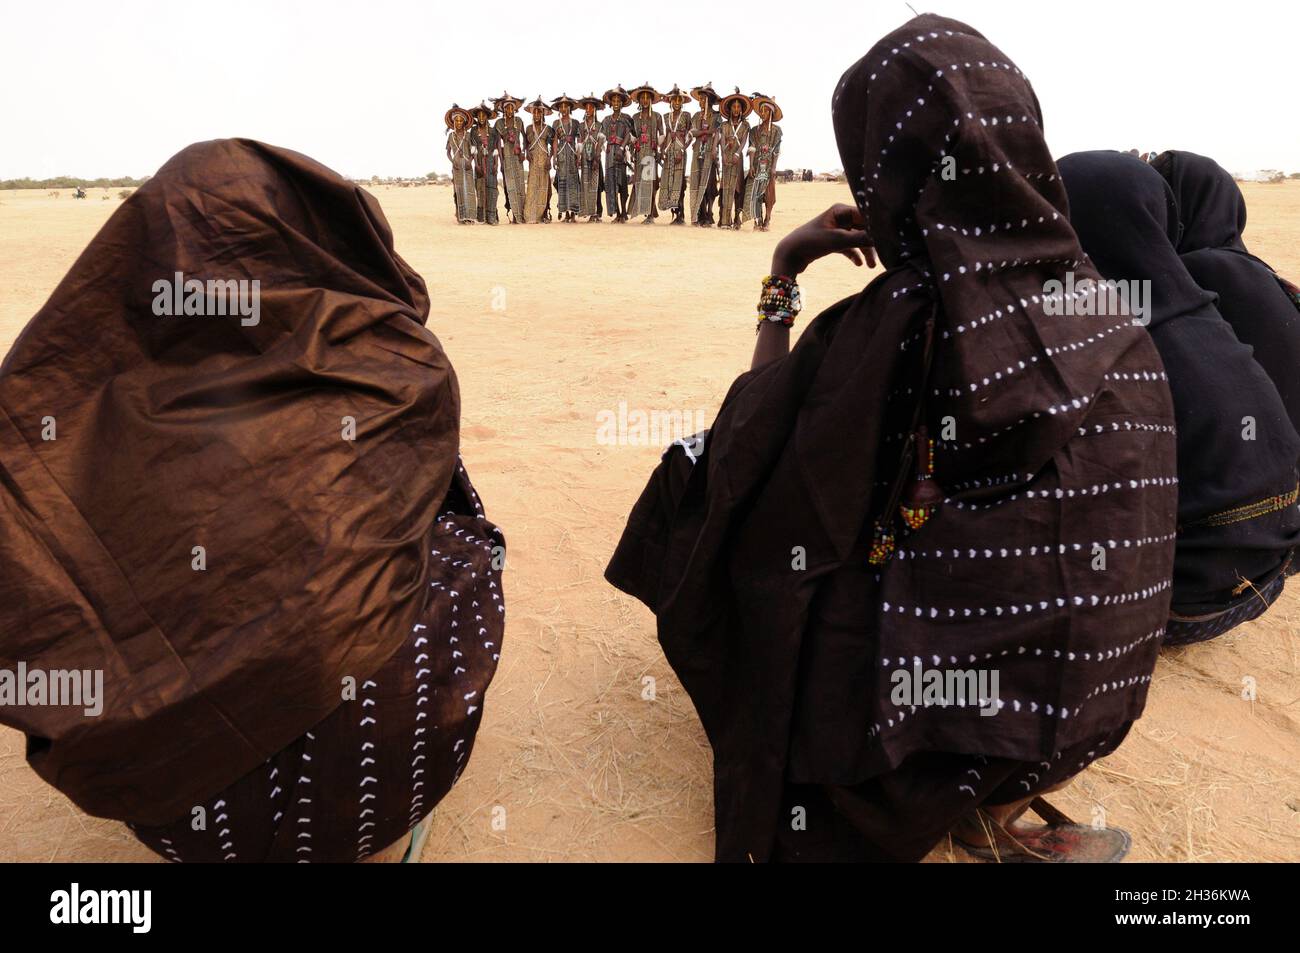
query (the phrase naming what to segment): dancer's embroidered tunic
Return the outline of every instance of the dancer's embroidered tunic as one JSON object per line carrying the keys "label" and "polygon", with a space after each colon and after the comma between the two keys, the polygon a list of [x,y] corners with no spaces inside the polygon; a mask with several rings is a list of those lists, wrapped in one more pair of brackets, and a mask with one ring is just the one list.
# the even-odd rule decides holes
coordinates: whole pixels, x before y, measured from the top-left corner
{"label": "dancer's embroidered tunic", "polygon": [[602,165],[605,140],[600,123],[594,116],[583,120],[579,127],[579,149],[578,160],[581,190],[580,214],[587,217],[601,216],[601,202],[604,180]]}
{"label": "dancer's embroidered tunic", "polygon": [[691,121],[692,141],[692,159],[689,220],[693,223],[713,223],[713,207],[717,194],[717,166],[719,115],[712,107],[696,114]]}
{"label": "dancer's embroidered tunic", "polygon": [[743,118],[737,121],[725,119],[720,126],[721,152],[720,221],[722,225],[734,225],[739,221],[741,201],[745,183],[744,160],[750,129],[749,123]]}
{"label": "dancer's embroidered tunic", "polygon": [[448,132],[447,155],[452,164],[453,190],[457,220],[461,222],[474,222],[477,217],[476,185],[474,144],[470,130],[466,129],[459,131],[453,129]]}
{"label": "dancer's embroidered tunic", "polygon": [[634,178],[629,209],[630,214],[648,216],[654,214],[659,144],[663,134],[663,121],[660,115],[652,111],[638,114],[633,118],[633,137],[632,150]]}
{"label": "dancer's embroidered tunic", "polygon": [[550,148],[553,132],[549,126],[543,125],[539,127],[534,123],[529,123],[525,130],[526,149],[528,158],[528,177],[524,210],[524,221],[531,223],[541,222],[549,203],[549,180]]}
{"label": "dancer's embroidered tunic", "polygon": [[600,122],[606,148],[605,171],[606,202],[608,214],[617,215],[627,201],[628,189],[628,161],[630,141],[633,135],[632,123],[625,114],[609,115]]}
{"label": "dancer's embroidered tunic", "polygon": [[524,122],[516,115],[508,120],[504,117],[498,118],[494,125],[500,139],[502,161],[501,168],[506,205],[513,221],[523,221],[526,198],[526,177],[524,135]]}
{"label": "dancer's embroidered tunic", "polygon": [[670,112],[664,119],[664,130],[661,148],[662,166],[659,190],[659,204],[665,209],[675,212],[683,208],[685,188],[686,159],[691,125],[691,116],[683,110],[674,114]]}
{"label": "dancer's embroidered tunic", "polygon": [[491,224],[498,223],[498,161],[500,137],[496,129],[490,126],[476,124],[471,131],[474,151],[477,210],[477,220]]}
{"label": "dancer's embroidered tunic", "polygon": [[782,129],[775,123],[762,123],[753,128],[750,133],[748,154],[750,162],[750,169],[746,182],[743,206],[743,221],[763,220],[768,191],[774,176],[782,138]]}
{"label": "dancer's embroidered tunic", "polygon": [[580,123],[571,117],[559,117],[552,125],[555,171],[554,176],[558,213],[578,212],[580,207],[581,185],[578,155],[578,135]]}

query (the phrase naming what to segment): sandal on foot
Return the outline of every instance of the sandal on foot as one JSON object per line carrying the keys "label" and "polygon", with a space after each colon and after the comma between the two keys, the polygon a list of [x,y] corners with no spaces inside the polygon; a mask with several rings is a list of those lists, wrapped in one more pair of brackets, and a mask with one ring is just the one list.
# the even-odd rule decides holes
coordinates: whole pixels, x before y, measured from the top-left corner
{"label": "sandal on foot", "polygon": [[973,844],[955,835],[952,839],[967,852],[982,860],[1003,863],[1119,863],[1131,849],[1131,837],[1126,831],[1116,828],[1096,828],[1075,823],[1066,815],[1040,797],[1030,803],[1029,808],[1047,823],[1041,826],[1008,829],[999,825],[983,811],[978,813],[990,836],[987,844]]}

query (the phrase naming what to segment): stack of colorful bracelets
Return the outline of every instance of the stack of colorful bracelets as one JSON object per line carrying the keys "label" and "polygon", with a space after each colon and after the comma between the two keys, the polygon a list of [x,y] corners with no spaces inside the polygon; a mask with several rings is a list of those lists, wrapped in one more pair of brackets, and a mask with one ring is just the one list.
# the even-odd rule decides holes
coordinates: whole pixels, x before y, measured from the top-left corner
{"label": "stack of colorful bracelets", "polygon": [[762,282],[762,288],[758,308],[758,322],[755,333],[767,322],[777,322],[788,328],[793,326],[795,318],[802,308],[798,285],[794,279],[777,275],[767,275]]}

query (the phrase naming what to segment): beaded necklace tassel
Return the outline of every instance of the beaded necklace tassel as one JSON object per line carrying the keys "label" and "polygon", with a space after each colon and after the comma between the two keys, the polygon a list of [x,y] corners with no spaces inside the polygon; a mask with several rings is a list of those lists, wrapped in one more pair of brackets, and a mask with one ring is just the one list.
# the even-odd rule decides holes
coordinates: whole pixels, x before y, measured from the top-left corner
{"label": "beaded necklace tassel", "polygon": [[934,471],[935,441],[928,437],[927,428],[921,424],[915,435],[916,446],[914,479],[907,492],[905,501],[900,504],[899,511],[904,522],[912,532],[919,530],[937,509],[943,498],[943,494],[933,479]]}
{"label": "beaded necklace tassel", "polygon": [[[904,532],[915,532],[922,528],[943,502],[944,496],[934,477],[935,441],[929,437],[924,420],[924,398],[917,401],[913,414],[912,430],[907,436],[899,462],[898,475],[879,519],[875,521],[867,558],[868,565],[879,567],[889,562],[897,548],[898,534],[895,521],[901,518]],[[927,385],[932,364],[934,331],[937,321],[933,310],[924,330],[924,346],[920,378],[922,395]]]}

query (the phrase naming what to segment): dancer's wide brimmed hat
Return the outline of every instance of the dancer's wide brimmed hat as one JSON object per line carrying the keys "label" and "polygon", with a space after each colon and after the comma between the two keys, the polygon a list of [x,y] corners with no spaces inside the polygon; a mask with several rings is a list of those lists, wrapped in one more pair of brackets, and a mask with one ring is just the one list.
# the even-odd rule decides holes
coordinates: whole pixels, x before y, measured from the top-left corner
{"label": "dancer's wide brimmed hat", "polygon": [[493,120],[497,115],[497,110],[493,107],[489,107],[485,101],[481,101],[479,105],[472,108],[469,112],[473,120],[477,121],[479,117],[480,113],[485,114],[487,120]]}
{"label": "dancer's wide brimmed hat", "polygon": [[699,86],[692,88],[691,95],[693,99],[698,100],[702,95],[707,97],[711,103],[716,104],[720,97],[710,82]]}
{"label": "dancer's wide brimmed hat", "polygon": [[567,105],[571,110],[579,105],[579,101],[567,96],[567,94],[562,94],[551,102],[551,107],[558,111],[562,105]]}
{"label": "dancer's wide brimmed hat", "polygon": [[749,97],[741,93],[737,86],[734,93],[726,96],[721,102],[720,109],[724,116],[730,117],[730,104],[734,101],[739,101],[742,105],[742,118],[749,115],[753,111],[753,106]]}
{"label": "dancer's wide brimmed hat", "polygon": [[522,106],[523,102],[521,98],[512,96],[507,92],[503,92],[502,96],[493,98],[494,105],[500,110],[504,111],[505,103],[511,103],[516,111]]}
{"label": "dancer's wide brimmed hat", "polygon": [[525,106],[526,111],[531,113],[540,108],[544,115],[552,112],[552,108],[542,100],[539,94],[534,100]]}
{"label": "dancer's wide brimmed hat", "polygon": [[676,83],[673,88],[662,95],[661,100],[670,104],[677,102],[683,103],[689,101],[689,95],[681,90]]}
{"label": "dancer's wide brimmed hat", "polygon": [[661,101],[663,97],[648,82],[631,90],[628,94],[632,101],[639,104],[641,95],[645,93],[650,93],[650,101],[652,105]]}
{"label": "dancer's wide brimmed hat", "polygon": [[606,91],[603,96],[603,101],[611,106],[615,105],[612,100],[616,97],[620,99],[620,105],[625,105],[630,101],[628,92],[620,85],[616,86]]}
{"label": "dancer's wide brimmed hat", "polygon": [[454,128],[454,117],[458,114],[463,117],[465,126],[471,124],[472,118],[469,112],[456,104],[452,104],[454,105],[446,112],[444,117],[447,128]]}
{"label": "dancer's wide brimmed hat", "polygon": [[604,105],[604,101],[593,92],[586,97],[583,97],[578,100],[578,106],[583,109],[599,111]]}
{"label": "dancer's wide brimmed hat", "polygon": [[782,112],[779,106],[774,99],[761,93],[755,92],[749,97],[754,112],[761,117],[762,115],[761,107],[766,104],[771,106],[772,110],[772,121],[780,121],[782,118]]}

